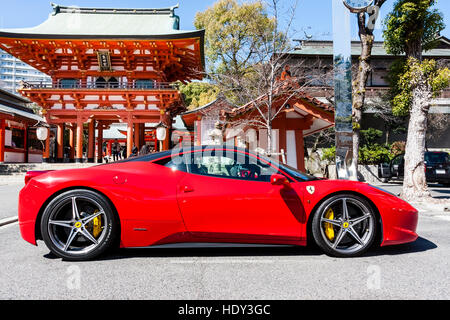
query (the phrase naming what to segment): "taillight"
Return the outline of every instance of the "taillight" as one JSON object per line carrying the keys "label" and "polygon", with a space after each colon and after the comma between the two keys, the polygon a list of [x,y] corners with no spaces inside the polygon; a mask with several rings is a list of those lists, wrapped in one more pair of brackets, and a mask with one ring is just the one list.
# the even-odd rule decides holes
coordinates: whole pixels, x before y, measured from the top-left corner
{"label": "taillight", "polygon": [[40,175],[48,172],[52,170],[48,170],[46,171],[28,171],[25,176],[25,184],[26,184],[33,178]]}

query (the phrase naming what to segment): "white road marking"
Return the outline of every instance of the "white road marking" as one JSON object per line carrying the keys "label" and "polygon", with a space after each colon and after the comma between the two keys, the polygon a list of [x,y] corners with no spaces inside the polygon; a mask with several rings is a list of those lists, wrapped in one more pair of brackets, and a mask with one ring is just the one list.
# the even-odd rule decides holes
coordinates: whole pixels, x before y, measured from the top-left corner
{"label": "white road marking", "polygon": [[14,223],[10,223],[5,225],[0,226],[0,230],[8,229],[9,228],[14,226],[18,226],[19,224],[19,222],[12,222]]}
{"label": "white road marking", "polygon": [[273,260],[264,260],[236,259],[225,259],[211,260],[207,260],[201,259],[203,260],[171,260],[170,263],[177,264],[195,264],[199,263],[206,264],[228,264],[233,263],[237,264],[241,263],[254,264],[263,263],[267,264],[276,262]]}
{"label": "white road marking", "polygon": [[437,215],[433,216],[441,220],[450,221],[450,216],[446,215]]}
{"label": "white road marking", "polygon": [[0,219],[0,227],[13,223],[18,221],[18,217],[16,216],[14,217],[10,217],[2,219]]}

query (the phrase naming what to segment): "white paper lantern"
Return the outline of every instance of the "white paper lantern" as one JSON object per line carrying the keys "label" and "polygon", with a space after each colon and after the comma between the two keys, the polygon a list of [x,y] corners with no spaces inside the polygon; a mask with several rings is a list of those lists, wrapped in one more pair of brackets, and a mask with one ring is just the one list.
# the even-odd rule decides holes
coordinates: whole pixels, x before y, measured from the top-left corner
{"label": "white paper lantern", "polygon": [[164,141],[166,138],[166,128],[161,126],[159,127],[157,127],[156,132],[157,139],[160,141]]}
{"label": "white paper lantern", "polygon": [[48,137],[48,128],[44,127],[38,127],[36,130],[36,134],[38,139],[42,141],[46,140]]}

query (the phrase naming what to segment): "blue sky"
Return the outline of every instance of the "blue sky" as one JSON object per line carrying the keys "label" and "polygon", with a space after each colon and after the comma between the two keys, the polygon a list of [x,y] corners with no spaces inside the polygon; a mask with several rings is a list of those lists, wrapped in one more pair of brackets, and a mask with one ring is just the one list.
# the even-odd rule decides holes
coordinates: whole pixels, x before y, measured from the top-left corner
{"label": "blue sky", "polygon": [[[196,12],[204,10],[213,4],[216,0],[52,0],[59,4],[92,7],[140,8],[155,8],[171,6],[179,3],[180,7],[176,12],[181,17],[181,29],[194,29],[193,23]],[[313,36],[313,39],[331,39],[332,35],[332,31],[331,6],[332,0],[299,0],[299,4],[296,11],[294,28],[296,32],[293,36],[295,38],[304,38],[306,33]],[[11,28],[30,27],[35,26],[47,19],[48,15],[51,11],[50,0],[0,0],[0,28]],[[437,0],[437,7],[444,15],[445,23],[447,27],[442,34],[450,39],[450,0]],[[381,10],[381,17],[384,17],[391,9],[396,0],[387,0]],[[357,29],[355,17],[352,17],[352,38],[357,40]],[[381,40],[381,25],[379,25],[375,32],[376,40]],[[292,0],[283,0],[282,3],[287,6]]]}

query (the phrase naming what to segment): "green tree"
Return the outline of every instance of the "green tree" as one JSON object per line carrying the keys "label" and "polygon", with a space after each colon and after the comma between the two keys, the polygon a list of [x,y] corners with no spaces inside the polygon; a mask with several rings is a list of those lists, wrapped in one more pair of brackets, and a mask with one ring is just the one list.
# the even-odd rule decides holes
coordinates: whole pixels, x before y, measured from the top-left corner
{"label": "green tree", "polygon": [[[267,131],[267,140],[266,151],[268,155],[275,156],[279,155],[274,139],[272,127],[272,122],[285,108],[289,100],[298,92],[303,90],[293,85],[301,82],[295,75],[295,80],[289,76],[292,71],[286,64],[286,53],[292,51],[292,44],[290,36],[298,0],[292,0],[293,4],[286,8],[286,1],[276,0],[239,2],[235,0],[218,0],[212,7],[201,13],[197,14],[195,23],[196,28],[206,28],[206,55],[209,61],[210,78],[214,80],[223,94],[228,100],[236,105],[247,105],[240,117],[228,117],[224,120],[226,128],[237,127],[250,127]],[[281,77],[282,73],[287,76]]]}
{"label": "green tree", "polygon": [[215,85],[210,83],[204,82],[191,82],[187,84],[182,84],[181,81],[178,85],[182,94],[184,95],[184,99],[188,109],[191,110],[200,107],[217,99],[219,91],[219,88]]}
{"label": "green tree", "polygon": [[437,35],[445,28],[442,15],[438,10],[432,8],[436,1],[434,0],[397,0],[391,13],[386,18],[384,23],[385,27],[383,34],[384,38],[384,42],[388,53],[397,55],[404,54],[408,57],[413,57],[422,61],[422,52],[429,50],[435,47],[437,42]]}
{"label": "green tree", "polygon": [[248,101],[241,101],[239,92],[250,80],[257,81],[253,66],[261,61],[261,56],[257,53],[264,52],[263,48],[273,39],[276,20],[268,15],[265,4],[259,0],[240,3],[235,0],[220,0],[205,11],[196,14],[194,24],[197,29],[205,29],[205,52],[208,62],[208,73],[217,83],[227,98],[236,103],[242,104]]}
{"label": "green tree", "polygon": [[437,35],[444,27],[442,15],[439,11],[433,8],[435,0],[397,0],[392,11],[387,17],[384,23],[385,27],[383,32],[385,41],[385,46],[388,53],[397,55],[406,54],[405,64],[394,66],[400,70],[397,76],[397,82],[394,90],[395,94],[392,100],[394,114],[399,115],[409,114],[409,121],[405,154],[405,173],[401,196],[408,200],[423,200],[431,197],[427,186],[424,168],[425,141],[427,128],[427,118],[432,99],[444,88],[448,86],[450,73],[448,68],[440,68],[435,60],[422,60],[422,52],[435,47]]}

